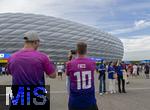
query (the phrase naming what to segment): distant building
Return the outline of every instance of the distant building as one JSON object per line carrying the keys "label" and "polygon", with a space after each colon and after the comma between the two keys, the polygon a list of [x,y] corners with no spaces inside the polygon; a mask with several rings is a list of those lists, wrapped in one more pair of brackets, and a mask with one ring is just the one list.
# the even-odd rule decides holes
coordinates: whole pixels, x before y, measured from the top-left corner
{"label": "distant building", "polygon": [[67,59],[67,54],[70,49],[74,49],[75,45],[78,41],[83,41],[87,42],[88,46],[88,54],[90,57],[101,58],[108,60],[113,60],[122,59],[124,51],[123,46],[121,40],[107,33],[102,31],[99,29],[84,25],[74,22],[49,16],[38,15],[34,14],[12,13],[2,13],[4,14],[0,14],[0,53],[12,53],[18,50],[18,49],[22,48],[23,44],[23,34],[28,31],[32,30],[38,32],[42,40],[40,50],[49,54],[54,61],[66,61]]}

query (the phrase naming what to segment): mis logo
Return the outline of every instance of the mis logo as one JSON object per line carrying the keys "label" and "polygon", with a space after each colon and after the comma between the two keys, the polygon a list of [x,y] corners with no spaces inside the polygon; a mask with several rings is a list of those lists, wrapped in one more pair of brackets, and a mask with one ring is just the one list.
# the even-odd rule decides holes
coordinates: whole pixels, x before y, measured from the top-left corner
{"label": "mis logo", "polygon": [[[41,110],[48,110],[50,109],[49,92],[49,86],[43,87],[45,86],[6,86],[5,89],[6,90],[5,93],[5,106],[10,107],[10,110],[12,109],[13,110],[28,110],[32,109]],[[3,101],[3,106],[4,104],[4,99]]]}

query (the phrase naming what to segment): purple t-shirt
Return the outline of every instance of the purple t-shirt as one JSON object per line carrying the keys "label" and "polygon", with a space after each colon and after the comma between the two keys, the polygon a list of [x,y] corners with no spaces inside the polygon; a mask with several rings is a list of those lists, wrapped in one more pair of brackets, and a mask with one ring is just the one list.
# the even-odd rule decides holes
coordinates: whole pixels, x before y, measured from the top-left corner
{"label": "purple t-shirt", "polygon": [[55,72],[55,68],[51,61],[49,59],[47,55],[38,51],[31,49],[21,49],[21,50],[13,54],[10,58],[8,64],[8,71],[12,76],[13,85],[44,85],[45,83],[44,76],[44,72],[48,75],[49,75]]}
{"label": "purple t-shirt", "polygon": [[66,72],[70,79],[70,87],[69,102],[69,106],[75,108],[81,109],[81,108],[85,109],[96,104],[95,92],[94,79],[94,71],[96,70],[96,66],[95,62],[88,58],[77,58],[67,63],[67,65]]}

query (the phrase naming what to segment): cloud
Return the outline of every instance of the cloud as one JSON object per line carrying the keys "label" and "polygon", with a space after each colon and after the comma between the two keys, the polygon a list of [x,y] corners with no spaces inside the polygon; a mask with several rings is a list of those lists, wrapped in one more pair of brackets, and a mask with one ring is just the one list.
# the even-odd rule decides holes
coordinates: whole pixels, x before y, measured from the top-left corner
{"label": "cloud", "polygon": [[[82,11],[88,11],[87,7],[85,10],[84,9],[84,8],[89,6],[90,7],[94,6],[96,7],[100,6],[98,7],[106,6],[106,5],[111,3],[114,0],[104,0],[106,1],[102,0],[62,0],[64,1],[60,0],[43,0],[45,1],[39,0],[1,0],[0,7],[0,12],[14,12],[18,11],[25,12],[41,12],[46,11],[59,13],[61,14],[63,12],[78,11],[78,10]],[[51,13],[46,13],[49,14]]]}
{"label": "cloud", "polygon": [[120,40],[123,42],[125,51],[126,52],[141,51],[149,51],[150,49],[150,35],[142,35],[140,36],[133,36],[129,38],[131,39],[124,39],[126,38]]}
{"label": "cloud", "polygon": [[150,60],[150,51],[136,51],[132,52],[125,52],[124,57],[123,55],[123,60],[126,61],[133,61],[146,60]]}
{"label": "cloud", "polygon": [[132,32],[140,30],[145,28],[150,27],[150,21],[142,20],[138,20],[140,21],[135,21],[133,26],[131,27],[126,28],[122,29],[119,29],[115,30],[109,32],[112,34],[116,34],[114,35],[119,34],[120,34]]}
{"label": "cloud", "polygon": [[[119,7],[119,10],[124,11],[136,11],[145,9],[149,9],[150,5],[150,2],[146,2],[142,1],[143,2],[137,2],[135,1],[134,3],[130,3],[130,4]],[[135,4],[135,2],[136,2],[136,3]]]}
{"label": "cloud", "polygon": [[144,25],[145,24],[145,20],[138,20],[140,21],[135,21],[135,25],[136,27],[140,27]]}
{"label": "cloud", "polygon": [[121,39],[122,43],[123,41],[124,49],[124,55],[123,60],[128,60],[128,61],[132,60],[130,61],[135,60],[144,60],[148,59],[146,60],[150,59],[150,35],[142,35],[140,36],[133,36],[131,37],[130,35],[130,39]]}
{"label": "cloud", "polygon": [[59,17],[82,23],[90,25],[95,25],[99,19],[108,14],[106,11],[107,11],[107,6],[108,8],[111,4],[115,3],[116,0],[1,0],[0,5],[0,13],[13,12],[33,13],[37,14],[41,14],[51,16]]}
{"label": "cloud", "polygon": [[53,2],[52,2],[53,0],[51,0],[51,3],[50,0],[44,0],[44,2],[40,0],[1,0],[0,7],[0,12],[3,13],[12,12],[16,12],[31,13],[41,13],[42,11],[46,11],[46,7],[45,6],[49,3],[53,4]]}

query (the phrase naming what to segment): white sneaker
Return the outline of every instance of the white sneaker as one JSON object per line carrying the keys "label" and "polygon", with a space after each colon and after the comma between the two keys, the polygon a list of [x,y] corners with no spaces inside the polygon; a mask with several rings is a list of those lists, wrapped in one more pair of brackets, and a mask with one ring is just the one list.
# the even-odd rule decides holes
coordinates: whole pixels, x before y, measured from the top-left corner
{"label": "white sneaker", "polygon": [[118,92],[114,91],[112,92],[115,94]]}
{"label": "white sneaker", "polygon": [[110,91],[110,94],[113,94],[113,91]]}
{"label": "white sneaker", "polygon": [[101,97],[103,94],[103,93],[99,93]]}

